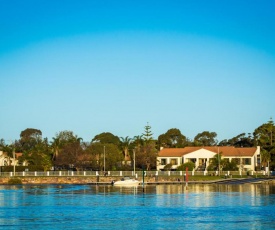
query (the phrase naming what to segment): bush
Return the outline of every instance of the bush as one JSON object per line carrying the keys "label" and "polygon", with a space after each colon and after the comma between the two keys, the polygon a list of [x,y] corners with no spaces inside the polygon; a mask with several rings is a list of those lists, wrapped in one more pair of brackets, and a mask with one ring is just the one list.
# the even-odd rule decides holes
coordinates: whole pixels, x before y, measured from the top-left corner
{"label": "bush", "polygon": [[8,184],[16,185],[17,184],[22,184],[22,183],[21,179],[17,178],[11,178],[10,180],[9,178]]}
{"label": "bush", "polygon": [[[33,171],[31,172],[38,171],[44,171],[44,170],[43,166],[34,165],[31,165],[27,166],[16,166],[15,168],[16,172],[21,172],[26,171],[27,168],[28,170],[29,171]],[[14,168],[13,166],[2,166],[1,169],[2,172],[13,172]]]}
{"label": "bush", "polygon": [[185,171],[187,167],[189,171],[191,171],[195,168],[195,164],[192,162],[188,162],[186,163],[185,163],[181,165],[177,168],[177,171]]}
{"label": "bush", "polygon": [[171,162],[170,164],[165,165],[164,170],[165,171],[170,171],[172,167],[172,166]]}

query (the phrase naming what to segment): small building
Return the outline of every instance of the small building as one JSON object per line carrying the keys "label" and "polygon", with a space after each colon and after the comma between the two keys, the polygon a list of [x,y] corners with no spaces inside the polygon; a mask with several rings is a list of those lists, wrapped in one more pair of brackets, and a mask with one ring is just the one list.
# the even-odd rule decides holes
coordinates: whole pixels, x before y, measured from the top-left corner
{"label": "small building", "polygon": [[[22,156],[22,153],[15,153],[15,160],[13,157],[9,157],[7,153],[2,151],[0,151],[0,166],[10,166],[16,164],[14,165],[18,166],[18,158]],[[24,162],[23,165],[25,166],[27,163],[28,162]]]}
{"label": "small building", "polygon": [[179,165],[192,161],[195,165],[195,170],[206,171],[211,161],[217,154],[221,154],[221,159],[228,159],[230,163],[234,158],[238,162],[238,166],[241,171],[247,171],[252,170],[253,172],[260,163],[260,147],[252,147],[238,148],[231,146],[212,146],[204,147],[200,146],[200,147],[171,148],[161,148],[158,155],[157,160],[157,170],[163,170],[167,164],[172,164],[172,170],[176,170]]}

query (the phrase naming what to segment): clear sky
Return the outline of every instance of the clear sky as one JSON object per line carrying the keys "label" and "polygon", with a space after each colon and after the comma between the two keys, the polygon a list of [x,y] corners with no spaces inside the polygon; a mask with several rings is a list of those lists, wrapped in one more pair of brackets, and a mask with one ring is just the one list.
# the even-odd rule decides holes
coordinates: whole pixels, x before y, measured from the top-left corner
{"label": "clear sky", "polygon": [[205,131],[217,132],[219,141],[231,138],[241,133],[252,133],[256,128],[275,116],[275,1],[271,0],[215,0],[158,0],[154,1],[146,0],[132,1],[124,0],[0,0],[0,138],[7,140],[19,139],[20,132],[27,128],[41,129],[44,137],[53,138],[59,131],[70,130],[86,141],[90,141],[94,136],[103,132],[110,132],[120,137],[141,135],[148,121],[156,138],[171,128],[178,128],[186,136],[192,140],[198,133]]}

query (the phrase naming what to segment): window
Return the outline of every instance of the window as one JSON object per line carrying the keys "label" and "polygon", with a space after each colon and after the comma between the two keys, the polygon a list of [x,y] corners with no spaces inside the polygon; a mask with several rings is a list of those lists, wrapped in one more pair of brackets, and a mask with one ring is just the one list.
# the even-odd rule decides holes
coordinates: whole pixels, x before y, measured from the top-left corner
{"label": "window", "polygon": [[234,162],[238,165],[240,165],[240,161],[241,163],[240,158],[234,158],[230,161],[233,162]]}
{"label": "window", "polygon": [[166,164],[167,160],[165,159],[161,159],[161,165],[166,165],[167,163]]}
{"label": "window", "polygon": [[243,158],[243,164],[246,165],[251,165],[251,158]]}
{"label": "window", "polygon": [[178,162],[177,159],[171,159],[170,162],[170,164],[175,165],[179,164],[176,162]]}

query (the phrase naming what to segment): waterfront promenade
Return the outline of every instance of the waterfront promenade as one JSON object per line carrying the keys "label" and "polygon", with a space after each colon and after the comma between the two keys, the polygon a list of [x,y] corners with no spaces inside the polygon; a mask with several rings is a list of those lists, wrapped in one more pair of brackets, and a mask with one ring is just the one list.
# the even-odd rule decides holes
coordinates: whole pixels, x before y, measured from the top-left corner
{"label": "waterfront promenade", "polygon": [[[275,177],[261,176],[257,177],[247,176],[236,176],[227,178],[223,176],[195,176],[189,175],[187,179],[184,175],[184,177],[176,176],[168,176],[166,175],[162,176],[144,176],[146,177],[139,176],[136,178],[140,181],[140,185],[145,184],[143,185],[180,184],[186,185],[187,181],[190,184],[225,184],[223,183],[230,184],[256,183],[275,183]],[[1,175],[0,178],[0,184],[4,185],[7,184],[14,184],[18,183],[23,184],[79,184],[102,185],[111,185],[113,181],[121,180],[122,176],[87,176],[5,176]]]}

